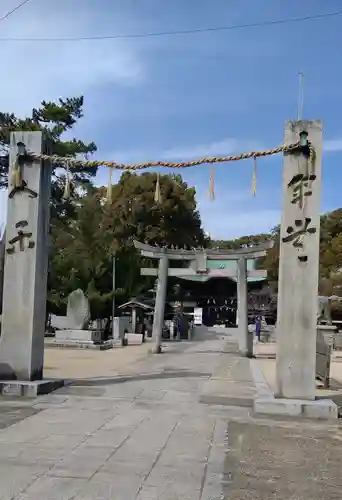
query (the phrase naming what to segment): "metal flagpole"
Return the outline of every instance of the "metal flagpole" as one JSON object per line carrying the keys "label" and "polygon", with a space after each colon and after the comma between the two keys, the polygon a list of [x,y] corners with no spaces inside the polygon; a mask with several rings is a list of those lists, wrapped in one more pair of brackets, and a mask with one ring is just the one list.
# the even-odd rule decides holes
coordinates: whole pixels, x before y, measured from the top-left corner
{"label": "metal flagpole", "polygon": [[298,121],[302,120],[303,110],[303,106],[304,86],[304,74],[305,73],[301,72],[299,74],[299,87],[298,106],[297,119]]}

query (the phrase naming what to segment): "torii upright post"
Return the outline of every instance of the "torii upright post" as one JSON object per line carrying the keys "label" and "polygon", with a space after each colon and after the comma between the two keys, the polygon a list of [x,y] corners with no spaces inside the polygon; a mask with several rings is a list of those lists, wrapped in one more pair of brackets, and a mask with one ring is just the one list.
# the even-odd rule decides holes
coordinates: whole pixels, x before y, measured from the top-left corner
{"label": "torii upright post", "polygon": [[247,272],[247,259],[244,257],[240,257],[238,261],[237,286],[237,304],[238,326],[238,342],[240,354],[247,357],[253,357],[253,332],[249,332],[248,325],[248,295]]}
{"label": "torii upright post", "polygon": [[[285,137],[285,145],[295,144],[300,137],[302,147],[295,151],[291,151],[284,154],[283,183],[283,210],[281,224],[278,299],[277,343],[277,386],[276,397],[309,400],[315,400],[316,337],[318,281],[319,271],[320,207],[322,144],[322,123],[318,121],[291,121],[286,124]],[[311,162],[309,144],[314,148],[314,157]]]}
{"label": "torii upright post", "polygon": [[161,352],[162,335],[163,331],[165,306],[167,287],[168,269],[168,257],[164,251],[159,260],[158,274],[157,291],[156,295],[154,316],[152,336],[155,343],[153,349],[152,347],[152,352],[156,354]]}
{"label": "torii upright post", "polygon": [[0,391],[7,392],[17,395],[33,395],[51,390],[61,385],[60,381],[43,381],[44,337],[45,333],[47,282],[49,208],[51,173],[51,165],[38,160],[32,160],[26,152],[41,153],[44,146],[42,132],[12,132],[10,140],[10,163],[7,216],[2,318],[2,328],[0,340],[0,382]]}

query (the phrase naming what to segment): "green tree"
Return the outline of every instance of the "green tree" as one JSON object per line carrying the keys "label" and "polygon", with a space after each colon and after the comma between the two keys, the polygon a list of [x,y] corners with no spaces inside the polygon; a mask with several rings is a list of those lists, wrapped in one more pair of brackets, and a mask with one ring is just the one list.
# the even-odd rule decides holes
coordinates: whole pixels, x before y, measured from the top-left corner
{"label": "green tree", "polygon": [[117,185],[112,186],[113,201],[109,205],[106,200],[106,188],[89,187],[87,194],[79,200],[74,219],[58,220],[53,230],[53,248],[50,266],[49,298],[52,307],[65,306],[67,295],[75,288],[82,288],[89,297],[92,315],[98,317],[108,317],[111,313],[112,283],[112,256],[116,254],[116,282],[118,303],[145,292],[152,287],[154,279],[142,279],[140,275],[141,260],[133,245],[133,239],[137,239],[155,244],[198,246],[206,241],[201,226],[199,215],[196,209],[195,192],[184,183],[180,176],[175,179],[168,175],[160,177],[162,200],[160,205],[154,201],[156,178],[156,174],[146,173],[139,176],[134,174],[124,173]]}
{"label": "green tree", "polygon": [[231,240],[212,240],[210,244],[212,248],[226,249],[233,250],[239,249],[245,247],[254,246],[265,242],[270,239],[270,234],[264,233],[261,234],[244,236]]}
{"label": "green tree", "polygon": [[161,195],[161,203],[156,203],[154,199],[157,179],[157,173],[144,173],[140,175],[124,172],[119,181],[113,188],[113,201],[107,222],[114,228],[116,238],[119,242],[121,247],[126,247],[132,244],[133,238],[143,241],[147,241],[152,244],[185,247],[204,246],[207,242],[201,223],[200,215],[197,209],[195,197],[196,193],[194,188],[189,188],[180,176],[161,175],[159,178]]}
{"label": "green tree", "polygon": [[266,256],[256,260],[256,269],[263,269],[267,271],[267,278],[271,283],[277,284],[278,280],[279,268],[279,259],[280,237],[280,225],[277,225],[272,229],[268,239],[271,239],[273,242],[273,246],[267,251]]}
{"label": "green tree", "polygon": [[[75,157],[78,155],[85,156],[96,151],[96,146],[94,142],[87,144],[77,138],[67,139],[64,134],[70,132],[79,119],[83,118],[83,96],[64,99],[60,99],[56,102],[43,101],[40,108],[32,110],[30,117],[18,118],[12,113],[0,112],[0,189],[7,186],[10,132],[16,130],[31,131],[40,130],[45,132],[49,153],[61,156]],[[70,200],[63,200],[64,182],[64,165],[54,163],[52,174],[51,207],[51,218],[71,216],[76,205]],[[79,167],[72,169],[73,186],[80,184],[88,184],[96,174],[96,169]]]}
{"label": "green tree", "polygon": [[[320,225],[320,259],[319,282],[319,293],[323,295],[341,295],[342,289],[342,277],[341,273],[342,267],[342,209],[338,209],[334,211],[327,213],[321,216]],[[280,225],[272,230],[271,235],[274,242],[273,248],[268,251],[266,257],[258,260],[257,267],[268,270],[268,279],[275,282],[278,282],[279,253],[280,243]]]}
{"label": "green tree", "polygon": [[77,288],[81,288],[89,298],[92,316],[96,318],[109,316],[112,293],[112,257],[115,246],[113,234],[103,231],[103,222],[104,212],[100,194],[94,189],[90,189],[88,195],[83,196],[75,210],[74,217],[63,220],[58,220],[56,224],[52,229],[52,245],[53,251],[51,252],[48,293],[50,310],[58,310],[65,307],[69,293]]}

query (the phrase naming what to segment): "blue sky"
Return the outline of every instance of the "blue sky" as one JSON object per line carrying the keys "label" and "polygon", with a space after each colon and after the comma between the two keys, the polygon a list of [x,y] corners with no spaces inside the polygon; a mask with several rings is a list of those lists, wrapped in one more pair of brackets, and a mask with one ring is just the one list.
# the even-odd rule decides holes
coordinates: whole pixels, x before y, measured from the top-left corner
{"label": "blue sky", "polygon": [[[85,98],[85,116],[74,131],[77,137],[98,143],[98,158],[129,162],[157,159],[182,160],[199,156],[237,153],[256,148],[268,148],[282,144],[285,120],[296,118],[298,93],[298,72],[305,72],[304,119],[323,119],[325,146],[323,173],[322,212],[342,206],[341,184],[342,124],[340,113],[342,97],[340,51],[342,43],[342,15],[332,18],[264,27],[186,35],[113,40],[66,42],[1,42],[2,73],[0,109],[23,115],[39,105],[40,100],[83,94]],[[61,0],[54,2],[33,0],[1,24],[1,37],[54,37],[89,36],[166,31],[258,22],[270,19],[288,18],[342,10],[341,0],[286,0],[162,0]],[[281,156],[259,161],[257,197],[251,195],[252,161],[221,165],[215,169],[216,201],[210,203],[208,193],[209,169],[204,167],[183,171],[184,178],[195,187],[204,227],[213,237],[226,238],[266,231],[279,222],[281,203]],[[0,15],[13,8],[13,0],[1,0]],[[107,173],[101,169],[97,181],[106,183]],[[4,196],[0,205],[4,214]]]}

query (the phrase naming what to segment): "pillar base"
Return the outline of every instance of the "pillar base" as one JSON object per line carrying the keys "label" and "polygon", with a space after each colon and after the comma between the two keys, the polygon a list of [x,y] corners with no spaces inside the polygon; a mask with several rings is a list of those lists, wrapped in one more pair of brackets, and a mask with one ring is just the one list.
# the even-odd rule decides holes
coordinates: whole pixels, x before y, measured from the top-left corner
{"label": "pillar base", "polygon": [[239,350],[239,354],[241,357],[245,357],[251,359],[255,359],[256,357],[253,353],[253,352],[243,350]]}
{"label": "pillar base", "polygon": [[313,401],[307,400],[291,399],[267,397],[257,398],[254,400],[253,409],[256,414],[279,416],[296,417],[318,419],[337,419],[339,415],[338,407],[331,399],[321,399]]}
{"label": "pillar base", "polygon": [[156,347],[153,347],[148,351],[152,354],[160,354],[164,351],[162,351],[162,347],[160,346]]}
{"label": "pillar base", "polygon": [[58,379],[44,379],[46,380],[26,381],[14,380],[0,381],[0,395],[10,397],[19,397],[34,398],[40,395],[44,395],[52,392],[64,386],[64,380]]}

